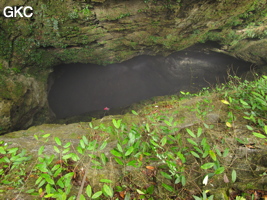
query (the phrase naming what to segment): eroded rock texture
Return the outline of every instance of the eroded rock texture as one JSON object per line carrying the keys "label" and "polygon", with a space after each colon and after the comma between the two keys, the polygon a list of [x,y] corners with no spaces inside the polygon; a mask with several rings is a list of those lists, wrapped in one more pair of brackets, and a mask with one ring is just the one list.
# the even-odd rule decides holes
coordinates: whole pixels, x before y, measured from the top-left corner
{"label": "eroded rock texture", "polygon": [[[22,128],[21,124],[29,124],[37,113],[45,121],[48,108],[45,102],[47,78],[53,66],[68,63],[89,63],[105,65],[113,63],[119,63],[140,55],[162,55],[166,56],[199,42],[214,41],[222,45],[213,49],[258,64],[266,64],[266,0],[249,0],[217,1],[203,0],[199,1],[189,0],[172,0],[168,1],[136,0],[127,1],[123,0],[61,1],[24,1],[20,0],[12,1],[5,0],[0,2],[1,11],[7,6],[32,6],[34,14],[31,18],[6,18],[1,14],[0,19],[0,89],[0,111],[1,115],[0,122],[0,132],[6,132],[15,128]],[[31,106],[25,106],[25,92],[18,92],[14,90],[5,89],[10,83],[10,79],[18,81],[22,75],[28,80],[30,76],[35,84],[30,84],[26,81],[19,82],[24,91],[32,91],[34,110]],[[40,89],[34,89],[36,83]],[[21,123],[21,117],[26,120]]]}

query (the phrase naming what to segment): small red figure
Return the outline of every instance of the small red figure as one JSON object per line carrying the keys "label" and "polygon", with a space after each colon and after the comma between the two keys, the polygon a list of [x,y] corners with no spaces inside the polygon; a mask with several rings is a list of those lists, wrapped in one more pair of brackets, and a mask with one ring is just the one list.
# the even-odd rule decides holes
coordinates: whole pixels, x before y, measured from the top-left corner
{"label": "small red figure", "polygon": [[103,109],[106,111],[110,110],[110,108],[106,107]]}

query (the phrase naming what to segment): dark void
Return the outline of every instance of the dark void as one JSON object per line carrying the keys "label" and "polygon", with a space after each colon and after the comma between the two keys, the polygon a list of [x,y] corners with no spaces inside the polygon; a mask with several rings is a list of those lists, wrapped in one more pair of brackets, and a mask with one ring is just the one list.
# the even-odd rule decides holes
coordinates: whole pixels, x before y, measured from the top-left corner
{"label": "dark void", "polygon": [[55,67],[52,76],[53,80],[49,92],[48,98],[49,106],[55,114],[57,118],[63,118],[98,110],[103,110],[105,107],[114,108],[124,107],[136,102],[156,96],[176,94],[180,91],[187,91],[194,92],[202,88],[227,81],[226,80],[229,69],[232,75],[239,75],[250,70],[251,64],[220,53],[210,52],[188,51],[182,51],[174,53],[167,57],[157,56],[139,56],[118,64],[113,64],[105,66],[101,66],[92,64],[66,64]]}

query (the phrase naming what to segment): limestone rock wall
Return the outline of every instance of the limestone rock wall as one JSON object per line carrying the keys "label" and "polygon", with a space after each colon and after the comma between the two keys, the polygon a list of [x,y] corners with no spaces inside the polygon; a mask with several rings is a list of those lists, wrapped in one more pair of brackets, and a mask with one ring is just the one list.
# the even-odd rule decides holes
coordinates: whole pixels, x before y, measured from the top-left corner
{"label": "limestone rock wall", "polygon": [[[11,1],[5,0],[0,2],[0,11],[6,6],[32,6],[34,14],[32,18],[5,18],[1,13],[0,20],[0,85],[2,89],[0,95],[0,131],[5,132],[15,127],[20,128],[29,123],[34,115],[45,105],[47,76],[51,71],[52,66],[62,63],[73,63],[77,62],[86,63],[107,64],[121,62],[138,55],[154,55],[158,54],[166,55],[190,46],[198,42],[215,41],[222,45],[221,51],[249,61],[263,64],[266,60],[265,50],[267,33],[266,26],[266,0],[245,0],[219,1],[203,0],[199,1],[191,0],[172,0],[164,1],[142,0],[65,0],[59,1],[41,0],[26,1],[18,0]],[[22,88],[17,90],[7,88]],[[254,44],[250,45],[252,40]]]}

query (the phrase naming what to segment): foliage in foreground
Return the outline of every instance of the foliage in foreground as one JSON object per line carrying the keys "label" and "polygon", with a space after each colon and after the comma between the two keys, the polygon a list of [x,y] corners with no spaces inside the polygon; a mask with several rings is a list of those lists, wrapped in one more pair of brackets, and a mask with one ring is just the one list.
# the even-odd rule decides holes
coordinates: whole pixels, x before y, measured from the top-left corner
{"label": "foliage in foreground", "polygon": [[[40,146],[36,158],[28,155],[26,151],[17,147],[10,147],[3,140],[0,144],[0,172],[1,188],[0,192],[6,194],[13,190],[17,191],[15,197],[19,197],[23,192],[41,199],[101,199],[165,199],[178,198],[189,195],[185,190],[188,185],[193,183],[197,187],[190,199],[213,199],[213,195],[209,196],[207,191],[202,191],[200,184],[207,185],[212,178],[223,174],[224,183],[234,183],[237,179],[237,174],[235,170],[231,170],[221,164],[223,159],[228,156],[230,149],[220,150],[209,137],[209,131],[214,126],[203,123],[196,127],[185,128],[183,132],[178,128],[179,121],[174,117],[175,111],[168,110],[165,112],[153,112],[147,113],[145,122],[141,124],[126,124],[119,120],[112,119],[112,125],[107,127],[102,124],[94,127],[93,123],[88,123],[92,130],[104,132],[117,139],[117,143],[110,150],[105,151],[109,143],[108,139],[96,139],[86,136],[81,137],[77,146],[69,142],[64,143],[59,137],[52,138],[49,133],[38,136],[34,136]],[[226,127],[231,128],[236,120],[235,112],[242,113],[247,122],[247,127],[255,137],[267,140],[267,75],[254,82],[241,82],[238,78],[234,78],[231,83],[215,90],[220,94],[222,103],[228,105],[229,111]],[[97,171],[105,168],[107,164],[114,163],[122,172],[120,180],[116,182],[106,177],[99,178],[100,188],[94,187],[86,177],[88,167]],[[131,178],[126,168],[130,166],[140,171],[145,175],[148,184],[142,187],[132,182],[128,184],[123,180]],[[193,108],[200,119],[206,118],[203,106],[211,104],[210,100],[205,99]],[[43,143],[54,142],[54,154],[46,153],[46,147]],[[192,170],[188,169],[187,163],[193,159],[197,165]],[[193,181],[190,175],[193,171],[199,173],[198,179]],[[131,111],[135,115],[140,115],[135,111]],[[162,195],[157,191],[161,187]],[[244,198],[237,195],[236,199]]]}

